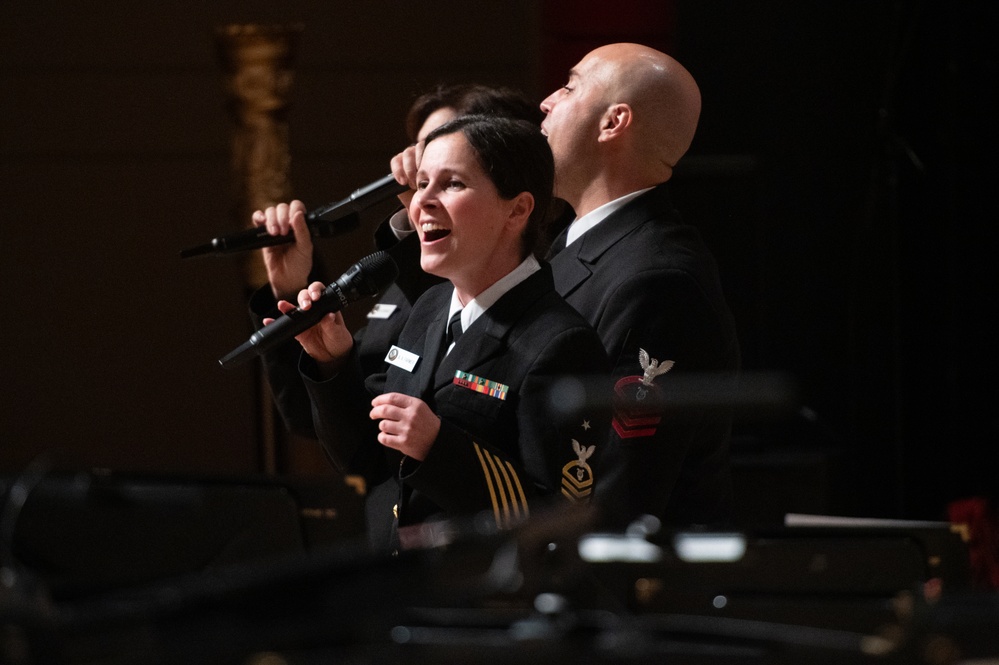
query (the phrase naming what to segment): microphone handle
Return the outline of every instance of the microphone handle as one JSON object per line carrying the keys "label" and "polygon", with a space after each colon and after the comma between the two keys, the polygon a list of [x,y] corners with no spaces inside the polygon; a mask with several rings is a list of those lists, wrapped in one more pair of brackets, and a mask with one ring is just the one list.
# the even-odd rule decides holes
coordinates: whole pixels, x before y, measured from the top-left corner
{"label": "microphone handle", "polygon": [[[408,190],[409,186],[398,183],[391,174],[354,191],[345,199],[316,208],[305,215],[312,237],[329,237],[356,229],[360,223],[360,212],[368,207]],[[257,249],[294,242],[293,234],[282,236],[273,236],[268,233],[266,227],[262,226],[214,238],[208,243],[181,251],[181,258],[187,258],[209,254],[223,254]]]}
{"label": "microphone handle", "polygon": [[229,369],[242,364],[251,358],[268,352],[318,323],[326,314],[341,310],[346,303],[346,297],[335,282],[328,285],[319,298],[313,302],[311,308],[307,310],[296,308],[281,316],[251,335],[247,341],[219,360],[221,367]]}
{"label": "microphone handle", "polygon": [[[292,233],[285,235],[270,235],[264,225],[212,239],[210,243],[187,249],[181,251],[181,259],[208,254],[223,254],[257,249],[291,243],[296,240]],[[308,222],[310,233],[314,238],[330,237],[356,229],[360,222],[360,216],[356,211],[335,220],[317,220]]]}
{"label": "microphone handle", "polygon": [[389,174],[378,180],[356,190],[343,200],[322,206],[311,211],[307,215],[307,219],[310,223],[317,221],[332,212],[342,210],[348,213],[358,212],[371,205],[407,191],[409,186],[398,183],[393,175]]}

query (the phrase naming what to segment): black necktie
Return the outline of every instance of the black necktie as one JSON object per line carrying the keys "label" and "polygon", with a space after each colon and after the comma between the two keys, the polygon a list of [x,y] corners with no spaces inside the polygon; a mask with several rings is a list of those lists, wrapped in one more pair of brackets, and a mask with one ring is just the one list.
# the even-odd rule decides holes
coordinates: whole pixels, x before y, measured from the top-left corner
{"label": "black necktie", "polygon": [[451,317],[448,324],[448,330],[445,345],[445,355],[453,342],[456,344],[463,332],[461,321],[461,310],[457,310]]}

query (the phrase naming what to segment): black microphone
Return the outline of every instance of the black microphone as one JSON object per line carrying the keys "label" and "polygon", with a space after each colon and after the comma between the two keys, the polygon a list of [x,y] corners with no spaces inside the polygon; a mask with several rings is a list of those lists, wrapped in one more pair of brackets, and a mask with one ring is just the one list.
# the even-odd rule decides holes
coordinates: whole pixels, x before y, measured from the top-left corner
{"label": "black microphone", "polygon": [[[312,236],[319,238],[330,237],[354,230],[359,226],[360,218],[359,213],[371,206],[388,199],[409,189],[408,185],[399,184],[391,174],[353,192],[345,199],[316,208],[306,214],[306,221]],[[269,234],[265,226],[261,226],[212,239],[209,243],[180,251],[182,259],[210,254],[218,255],[295,242],[294,235],[274,236]]]}
{"label": "black microphone", "polygon": [[318,323],[326,314],[339,311],[352,302],[364,297],[374,295],[392,283],[398,275],[398,265],[385,251],[379,251],[363,258],[348,269],[339,279],[328,285],[319,298],[314,301],[308,310],[295,308],[254,333],[246,342],[219,360],[220,365],[225,368],[232,368],[252,357],[269,351]]}

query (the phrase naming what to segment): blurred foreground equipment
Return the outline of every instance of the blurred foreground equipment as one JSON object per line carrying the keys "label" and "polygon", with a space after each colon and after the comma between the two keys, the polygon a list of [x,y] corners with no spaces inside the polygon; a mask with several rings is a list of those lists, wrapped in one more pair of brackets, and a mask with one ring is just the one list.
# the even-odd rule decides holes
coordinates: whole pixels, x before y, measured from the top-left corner
{"label": "blurred foreground equipment", "polygon": [[[655,519],[639,520],[623,533],[596,532],[592,513],[583,510],[537,515],[513,531],[497,532],[489,520],[427,524],[418,534],[420,546],[394,555],[372,554],[351,527],[323,532],[304,528],[317,506],[293,488],[276,484],[255,488],[289,509],[266,511],[242,485],[217,524],[238,524],[244,508],[258,516],[237,551],[235,529],[218,535],[192,521],[193,539],[178,529],[166,540],[148,532],[131,543],[119,541],[113,554],[121,572],[117,578],[95,563],[91,585],[84,571],[42,566],[41,525],[58,513],[57,487],[42,479],[26,496],[5,485],[5,505],[21,504],[17,522],[4,524],[3,585],[0,589],[0,651],[4,663],[216,664],[275,663],[617,663],[952,663],[998,656],[999,599],[968,588],[967,551],[960,536],[948,523],[849,522],[792,515],[788,526],[753,532],[661,531]],[[116,524],[94,542],[120,531],[122,515],[144,513],[146,527],[191,515],[191,495],[220,493],[224,487],[206,482],[164,491],[141,510],[115,511],[135,496],[102,486],[104,506],[89,519]],[[139,577],[122,562],[149,556],[149,539],[179,559]],[[72,543],[73,525],[66,520],[57,529]],[[62,495],[73,501],[84,495],[61,486]],[[196,541],[214,556],[196,558]]]}

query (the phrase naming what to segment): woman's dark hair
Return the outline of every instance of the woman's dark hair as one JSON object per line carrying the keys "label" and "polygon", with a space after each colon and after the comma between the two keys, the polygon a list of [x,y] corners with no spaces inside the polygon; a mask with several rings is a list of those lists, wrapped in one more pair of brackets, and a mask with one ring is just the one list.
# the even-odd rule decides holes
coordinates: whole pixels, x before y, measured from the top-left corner
{"label": "woman's dark hair", "polygon": [[477,84],[440,84],[436,88],[421,95],[412,103],[405,122],[407,137],[415,143],[419,130],[430,115],[441,108],[451,108],[459,115],[484,114],[523,119],[539,125],[545,116],[538,105],[528,100],[522,93],[507,87],[493,87]]}
{"label": "woman's dark hair", "polygon": [[484,171],[496,187],[500,197],[509,200],[526,191],[534,197],[534,207],[522,236],[522,258],[535,251],[542,233],[550,220],[553,196],[554,172],[553,157],[547,140],[541,132],[539,125],[520,119],[486,115],[463,115],[433,130],[426,138],[427,144],[439,137],[459,132],[466,138]]}

